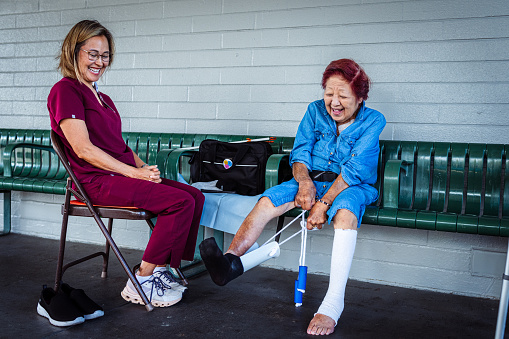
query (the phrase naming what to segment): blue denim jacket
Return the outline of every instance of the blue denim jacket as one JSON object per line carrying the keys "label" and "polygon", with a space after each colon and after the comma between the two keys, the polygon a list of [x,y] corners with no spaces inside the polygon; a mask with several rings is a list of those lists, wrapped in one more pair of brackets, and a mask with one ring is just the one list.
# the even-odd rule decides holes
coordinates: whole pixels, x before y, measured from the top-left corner
{"label": "blue denim jacket", "polygon": [[336,123],[328,113],[323,99],[311,103],[299,126],[290,157],[290,164],[297,162],[305,164],[309,171],[316,170],[330,171],[340,174],[346,183],[350,186],[364,184],[372,185],[377,181],[377,166],[379,154],[379,136],[386,124],[384,116],[378,111],[368,108],[363,102],[354,122],[337,136],[336,131]]}

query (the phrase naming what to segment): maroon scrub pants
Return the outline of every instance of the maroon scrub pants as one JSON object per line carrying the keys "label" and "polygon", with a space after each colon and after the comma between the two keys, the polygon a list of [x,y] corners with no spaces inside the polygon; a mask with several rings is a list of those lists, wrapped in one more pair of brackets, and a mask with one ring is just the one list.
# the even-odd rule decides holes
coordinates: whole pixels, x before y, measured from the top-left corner
{"label": "maroon scrub pants", "polygon": [[104,175],[96,177],[89,183],[84,183],[83,186],[93,204],[113,206],[131,206],[145,209],[157,215],[157,221],[145,251],[142,259],[150,264],[163,265],[167,264],[175,268],[179,267],[181,260],[193,260],[198,231],[204,202],[204,195],[197,189],[188,185],[162,178],[162,183],[158,183],[116,175]]}

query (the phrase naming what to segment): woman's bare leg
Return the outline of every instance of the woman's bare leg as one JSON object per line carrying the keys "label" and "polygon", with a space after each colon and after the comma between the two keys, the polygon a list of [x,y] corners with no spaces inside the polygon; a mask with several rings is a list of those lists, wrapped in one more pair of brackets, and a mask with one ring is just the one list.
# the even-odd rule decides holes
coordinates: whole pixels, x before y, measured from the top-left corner
{"label": "woman's bare leg", "polygon": [[256,241],[259,237],[267,223],[274,218],[283,214],[294,207],[294,202],[287,203],[277,207],[273,205],[269,198],[263,196],[257,203],[253,209],[242,223],[233,240],[227,252],[241,257]]}
{"label": "woman's bare leg", "polygon": [[276,207],[272,203],[269,198],[263,197],[258,202],[243,222],[235,236],[227,252],[223,255],[214,238],[205,239],[199,246],[201,256],[212,279],[217,285],[222,286],[244,273],[244,270],[240,258],[256,241],[267,223],[272,219],[284,213],[288,210],[294,207],[293,202]]}

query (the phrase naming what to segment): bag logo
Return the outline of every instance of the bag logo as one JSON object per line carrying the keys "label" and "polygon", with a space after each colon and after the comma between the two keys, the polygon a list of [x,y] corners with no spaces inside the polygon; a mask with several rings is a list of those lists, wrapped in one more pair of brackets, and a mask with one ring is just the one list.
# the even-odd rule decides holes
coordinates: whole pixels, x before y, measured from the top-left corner
{"label": "bag logo", "polygon": [[223,162],[223,167],[226,169],[230,169],[233,165],[233,163],[231,159],[224,159]]}

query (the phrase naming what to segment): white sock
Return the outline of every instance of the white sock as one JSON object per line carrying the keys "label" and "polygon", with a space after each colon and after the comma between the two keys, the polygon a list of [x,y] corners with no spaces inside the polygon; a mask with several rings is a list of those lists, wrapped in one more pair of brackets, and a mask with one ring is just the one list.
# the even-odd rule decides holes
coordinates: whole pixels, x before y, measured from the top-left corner
{"label": "white sock", "polygon": [[156,267],[153,272],[163,271],[167,271],[168,269],[166,266],[164,267]]}
{"label": "white sock", "polygon": [[137,274],[135,276],[139,282],[140,284],[148,280],[152,277],[152,275],[148,276],[141,276]]}
{"label": "white sock", "polygon": [[[152,277],[152,275],[148,276],[141,276],[137,274],[135,274],[135,276],[139,283],[141,284],[148,280]],[[134,286],[134,285],[130,279],[128,279],[127,284],[128,287],[134,291],[136,290]]]}
{"label": "white sock", "polygon": [[323,301],[317,312],[318,313],[328,316],[334,320],[336,324],[344,308],[344,302],[345,290],[355,249],[357,236],[357,230],[351,230],[335,229],[331,260],[329,288]]}

